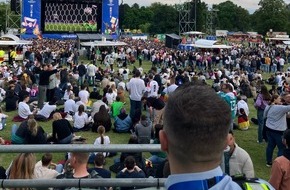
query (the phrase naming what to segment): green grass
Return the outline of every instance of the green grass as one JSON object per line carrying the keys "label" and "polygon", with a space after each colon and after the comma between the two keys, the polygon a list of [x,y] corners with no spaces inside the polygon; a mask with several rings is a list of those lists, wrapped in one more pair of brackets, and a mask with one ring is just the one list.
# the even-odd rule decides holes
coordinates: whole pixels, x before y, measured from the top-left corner
{"label": "green grass", "polygon": [[[88,32],[96,31],[97,29],[86,27],[85,28],[84,24],[78,23],[46,23],[45,26],[45,31],[49,32],[50,31],[61,31],[66,32],[71,31]],[[87,23],[86,25],[88,25]]]}
{"label": "green grass", "polygon": [[[235,133],[236,140],[239,146],[245,149],[250,155],[254,164],[255,172],[256,176],[267,180],[269,179],[270,169],[266,167],[265,162],[266,164],[265,157],[266,159],[265,152],[266,148],[266,144],[257,144],[257,126],[252,123],[248,131],[241,131],[237,130],[233,133]],[[117,134],[111,131],[106,134],[110,137],[111,144],[127,144],[129,134]],[[7,121],[7,125],[4,130],[0,131],[0,135],[6,139],[10,139],[10,131],[13,123],[12,118],[18,113],[15,111],[8,113],[9,117]],[[15,156],[17,154],[6,154],[0,153],[0,166],[8,167],[11,161]],[[98,133],[86,132],[80,132],[76,134],[87,139],[87,144],[93,144],[95,139],[98,137]],[[250,114],[249,118],[256,117],[256,111],[253,105],[253,98],[248,99],[248,103],[250,110]],[[52,126],[51,128],[52,121],[47,122],[39,122],[39,125],[42,126],[47,133],[52,133]],[[64,159],[64,153],[54,153],[54,162]],[[148,71],[151,67],[151,63],[147,62],[143,62],[143,67],[144,71]],[[113,158],[106,158],[106,168],[113,164]],[[125,106],[128,111],[129,109],[129,103],[128,98]],[[145,157],[149,158],[149,153],[144,153]],[[38,160],[42,154],[37,154]],[[130,64],[129,68],[131,71],[133,67]],[[269,76],[269,74],[263,76],[265,78]],[[115,157],[119,157],[121,153],[117,153],[119,154]],[[136,61],[135,65],[139,64]],[[212,83],[209,80],[208,83]]]}

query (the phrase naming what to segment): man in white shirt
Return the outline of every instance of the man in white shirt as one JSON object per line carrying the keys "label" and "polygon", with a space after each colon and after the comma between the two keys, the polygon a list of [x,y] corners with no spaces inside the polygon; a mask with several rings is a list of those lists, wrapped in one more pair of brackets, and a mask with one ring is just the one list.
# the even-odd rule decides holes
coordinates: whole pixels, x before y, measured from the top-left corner
{"label": "man in white shirt", "polygon": [[69,114],[70,112],[72,116],[73,115],[75,111],[75,105],[74,96],[72,93],[69,97],[69,98],[64,104],[64,112]]}
{"label": "man in white shirt", "polygon": [[81,88],[81,90],[78,95],[81,101],[86,105],[88,103],[89,99],[89,93],[86,89],[88,88],[84,85],[82,85]]}
{"label": "man in white shirt", "polygon": [[235,138],[232,131],[230,131],[228,135],[228,145],[230,148],[230,152],[229,150],[230,155],[229,162],[229,175],[233,176],[238,175],[245,175],[246,178],[253,178],[255,177],[253,164],[251,159],[249,155],[245,150],[238,146],[235,142]]}
{"label": "man in white shirt", "polygon": [[49,166],[52,165],[52,154],[48,153],[45,153],[42,157],[42,159],[36,163],[34,170],[34,177],[37,179],[53,179],[57,177],[62,171],[63,167],[61,164],[55,165],[56,169],[49,169]]}
{"label": "man in white shirt", "polygon": [[36,110],[35,109],[32,113],[29,106],[27,103],[28,101],[29,103],[29,95],[24,95],[24,97],[22,98],[24,98],[22,102],[19,103],[18,108],[18,114],[21,118],[26,119],[27,119],[29,115],[35,114]]}
{"label": "man in white shirt", "polygon": [[52,102],[46,103],[41,110],[39,110],[36,116],[36,121],[38,117],[38,116],[43,117],[44,120],[48,119],[53,111],[55,111],[57,107],[53,101]]}
{"label": "man in white shirt", "polygon": [[102,100],[102,95],[100,95],[97,97],[97,101],[93,103],[91,113],[92,118],[97,112],[99,112],[100,107],[103,105],[105,106],[108,111],[109,109],[109,108],[106,103],[105,104]]}
{"label": "man in white shirt", "polygon": [[92,63],[90,63],[87,68],[87,72],[89,79],[89,81],[92,81],[92,85],[95,85],[95,75],[97,71],[97,67]]}
{"label": "man in white shirt", "polygon": [[280,71],[283,72],[284,68],[285,60],[282,56],[279,60],[280,68],[279,72]]}
{"label": "man in white shirt", "polygon": [[149,82],[147,88],[146,86],[146,90],[148,93],[148,97],[150,97],[157,98],[158,96],[159,85],[158,84],[155,80],[153,80],[154,77],[152,73],[150,73],[148,77],[149,78]]}
{"label": "man in white shirt", "polygon": [[136,110],[141,110],[142,104],[141,99],[145,90],[145,84],[143,80],[141,79],[140,78],[141,74],[139,70],[137,70],[135,74],[135,77],[131,79],[127,85],[128,91],[129,91],[130,103],[130,117],[133,118],[135,117],[135,114]]}

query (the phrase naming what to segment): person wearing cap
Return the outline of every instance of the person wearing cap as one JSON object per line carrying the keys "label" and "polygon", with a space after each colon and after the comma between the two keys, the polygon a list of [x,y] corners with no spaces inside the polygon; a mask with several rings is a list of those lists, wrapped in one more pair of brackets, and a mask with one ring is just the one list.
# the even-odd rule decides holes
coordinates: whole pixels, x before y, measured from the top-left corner
{"label": "person wearing cap", "polygon": [[285,131],[283,135],[283,143],[285,144],[286,148],[283,153],[283,155],[275,159],[272,166],[270,179],[269,182],[276,190],[287,190],[289,189],[290,179],[290,135],[290,129],[289,129]]}

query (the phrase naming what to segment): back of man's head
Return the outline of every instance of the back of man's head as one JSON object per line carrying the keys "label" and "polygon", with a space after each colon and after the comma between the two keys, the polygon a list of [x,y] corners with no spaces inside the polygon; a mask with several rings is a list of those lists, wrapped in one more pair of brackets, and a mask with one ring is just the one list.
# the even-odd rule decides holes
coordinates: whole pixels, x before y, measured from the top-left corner
{"label": "back of man's head", "polygon": [[102,153],[97,153],[94,160],[94,164],[99,167],[104,165],[105,161],[105,157],[104,156]]}
{"label": "back of man's head", "polygon": [[87,152],[72,152],[72,154],[71,152],[72,156],[75,160],[77,164],[81,165],[83,164],[87,164],[89,157],[89,153]]}
{"label": "back of man's head", "polygon": [[42,161],[42,165],[44,166],[48,166],[52,160],[52,154],[50,153],[46,153],[42,156],[42,160],[40,161]]}
{"label": "back of man's head", "polygon": [[129,170],[131,170],[135,167],[136,163],[134,157],[132,156],[127,156],[125,159],[124,163],[126,168]]}
{"label": "back of man's head", "polygon": [[164,118],[164,132],[167,137],[167,147],[169,158],[172,157],[176,162],[184,164],[192,164],[197,162],[201,163],[212,162],[218,162],[221,158],[224,149],[227,143],[227,136],[229,131],[231,120],[231,112],[229,107],[224,100],[223,100],[208,86],[197,82],[194,84],[190,83],[182,86],[172,93],[165,109]]}

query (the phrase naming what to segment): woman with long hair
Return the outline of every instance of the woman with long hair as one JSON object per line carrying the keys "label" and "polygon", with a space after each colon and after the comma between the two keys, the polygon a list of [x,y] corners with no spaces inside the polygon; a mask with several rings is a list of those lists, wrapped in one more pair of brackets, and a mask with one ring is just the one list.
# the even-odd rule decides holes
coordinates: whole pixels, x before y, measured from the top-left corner
{"label": "woman with long hair", "polygon": [[[98,146],[99,145],[108,145],[110,144],[110,140],[109,136],[106,136],[105,133],[106,131],[104,126],[100,125],[97,129],[97,131],[99,135],[100,136],[95,139],[94,145]],[[89,163],[94,163],[95,156],[100,152],[93,152],[95,153],[91,153],[89,160]],[[111,154],[108,152],[103,152],[101,153],[105,156],[103,157],[107,157]]]}
{"label": "woman with long hair", "polygon": [[83,110],[86,110],[84,109],[84,105],[80,105],[78,108],[78,110],[75,114],[73,118],[74,122],[74,124],[73,128],[75,132],[83,130],[83,131],[88,130],[89,130],[90,126],[89,128],[89,121],[87,113]]}
{"label": "woman with long hair", "polygon": [[272,162],[273,152],[276,146],[278,147],[277,157],[281,156],[282,155],[285,148],[285,146],[282,141],[283,132],[287,129],[286,115],[290,110],[290,95],[287,95],[283,97],[283,99],[287,105],[282,105],[282,100],[281,96],[277,95],[273,95],[269,105],[265,107],[264,118],[268,118],[266,120],[264,131],[265,130],[268,142],[267,144],[266,153],[266,157],[267,161],[266,165],[271,168]]}
{"label": "woman with long hair", "polygon": [[46,144],[47,142],[47,136],[45,132],[41,126],[38,126],[38,124],[36,120],[34,119],[29,119],[27,123],[28,127],[28,131],[25,138],[25,143],[28,144]]}
{"label": "woman with long hair", "polygon": [[73,133],[73,129],[69,121],[65,119],[64,120],[59,112],[57,112],[53,114],[53,120],[54,120],[52,124],[52,140],[57,143],[60,144],[70,144],[72,139],[74,135]]}
{"label": "woman with long hair", "polygon": [[111,127],[112,123],[111,122],[111,118],[105,106],[103,104],[100,108],[99,112],[98,112],[93,116],[94,122],[92,130],[93,132],[97,132],[97,130],[100,125],[104,126],[104,127],[106,131],[107,132],[111,130]]}
{"label": "woman with long hair", "polygon": [[63,98],[64,100],[68,100],[70,95],[74,94],[73,89],[74,88],[70,85],[68,85],[66,90],[65,90]]}
{"label": "woman with long hair", "polygon": [[264,111],[266,107],[271,99],[271,96],[269,92],[268,91],[267,87],[264,85],[261,86],[261,91],[258,95],[257,97],[254,105],[257,110],[258,129],[258,138],[257,142],[260,143],[264,142],[263,141],[263,134],[264,118],[263,120]]}
{"label": "woman with long hair", "polygon": [[[34,175],[34,168],[36,163],[36,159],[34,154],[30,153],[21,153],[13,160],[8,177],[10,179],[33,179]],[[25,190],[30,188],[13,188],[13,190]]]}

